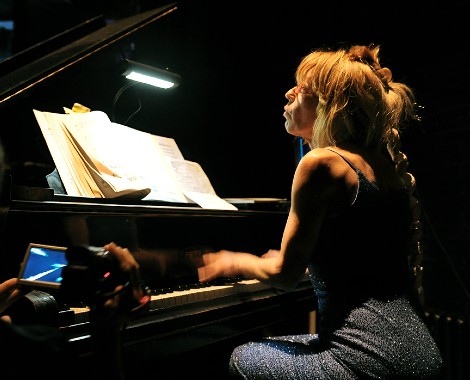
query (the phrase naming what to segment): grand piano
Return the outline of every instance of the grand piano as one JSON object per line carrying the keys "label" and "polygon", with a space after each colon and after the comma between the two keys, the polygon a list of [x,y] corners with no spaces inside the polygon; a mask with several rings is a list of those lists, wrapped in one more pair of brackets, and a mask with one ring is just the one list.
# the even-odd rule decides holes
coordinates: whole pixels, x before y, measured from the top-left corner
{"label": "grand piano", "polygon": [[[280,200],[258,203],[239,203],[237,211],[203,209],[195,205],[147,201],[133,201],[72,197],[54,192],[45,181],[45,176],[55,168],[32,112],[33,108],[55,112],[81,98],[107,110],[110,105],[94,98],[89,89],[80,93],[82,82],[99,83],[114,74],[108,65],[139,38],[155,29],[163,33],[172,26],[169,20],[177,14],[178,6],[173,3],[109,24],[98,17],[32,49],[21,56],[0,65],[0,96],[1,138],[5,147],[8,166],[4,177],[0,211],[1,257],[0,280],[16,276],[24,253],[29,243],[35,243],[67,247],[78,245],[101,246],[111,241],[130,248],[141,265],[143,281],[153,290],[151,306],[148,312],[131,320],[123,334],[123,349],[124,363],[128,378],[154,378],[156,371],[172,371],[174,377],[203,375],[223,378],[231,348],[236,344],[268,334],[307,333],[310,314],[315,308],[315,299],[308,280],[289,292],[272,289],[257,282],[240,279],[222,279],[199,288],[190,259],[209,249],[224,248],[261,254],[279,245],[289,206],[287,201]],[[70,307],[58,297],[58,309],[53,321],[69,338],[78,356],[83,359],[83,372],[89,363],[90,335],[87,312]]]}

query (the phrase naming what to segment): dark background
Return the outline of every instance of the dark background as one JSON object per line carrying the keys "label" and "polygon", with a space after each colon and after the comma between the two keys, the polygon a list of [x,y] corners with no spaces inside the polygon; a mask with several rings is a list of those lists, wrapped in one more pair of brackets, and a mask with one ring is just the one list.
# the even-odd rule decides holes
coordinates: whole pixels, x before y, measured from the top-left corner
{"label": "dark background", "polygon": [[[470,312],[469,192],[470,88],[467,30],[469,1],[415,2],[399,0],[383,4],[375,2],[324,2],[293,0],[282,2],[183,0],[178,3],[178,10],[169,17],[126,40],[119,49],[127,51],[133,59],[180,73],[184,79],[181,86],[169,93],[142,88],[130,90],[121,96],[116,107],[116,122],[123,122],[136,110],[140,101],[142,109],[127,122],[129,126],[156,134],[175,138],[186,159],[200,162],[220,197],[270,197],[289,198],[291,180],[295,167],[293,138],[284,131],[283,107],[286,102],[284,94],[294,83],[294,71],[301,58],[317,47],[356,43],[381,45],[382,65],[391,68],[395,81],[403,81],[414,89],[422,109],[422,124],[403,134],[403,149],[410,161],[409,171],[415,175],[423,213],[425,265],[424,279],[426,303],[430,307],[468,316]],[[87,66],[66,81],[62,80],[47,86],[22,106],[27,110],[2,111],[0,124],[1,136],[12,166],[26,160],[47,167],[52,162],[30,111],[33,107],[44,111],[61,112],[63,106],[71,107],[75,101],[112,115],[114,95],[123,84],[123,79],[100,73],[88,76],[90,67],[101,68],[101,62],[91,60]],[[167,3],[162,1],[95,1],[78,2],[44,1],[4,1],[0,9],[2,19],[17,18],[14,34],[2,33],[5,54],[17,52],[94,15],[104,14],[109,22]],[[31,177],[16,176],[15,181],[31,182]],[[351,242],[352,255],[360,247]]]}

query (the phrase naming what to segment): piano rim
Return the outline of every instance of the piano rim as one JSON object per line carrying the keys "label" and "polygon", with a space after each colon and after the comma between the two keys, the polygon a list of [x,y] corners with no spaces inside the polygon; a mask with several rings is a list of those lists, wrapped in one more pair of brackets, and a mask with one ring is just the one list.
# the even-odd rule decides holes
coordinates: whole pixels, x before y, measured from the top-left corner
{"label": "piano rim", "polygon": [[46,213],[69,212],[84,213],[100,213],[104,215],[120,214],[136,214],[150,216],[156,215],[179,216],[222,216],[240,217],[258,215],[286,215],[287,211],[282,209],[274,210],[245,210],[247,209],[231,210],[207,209],[198,207],[188,206],[169,206],[150,204],[122,203],[117,202],[113,203],[83,202],[43,201],[11,200],[8,205],[2,205],[10,213],[33,213],[37,212]]}

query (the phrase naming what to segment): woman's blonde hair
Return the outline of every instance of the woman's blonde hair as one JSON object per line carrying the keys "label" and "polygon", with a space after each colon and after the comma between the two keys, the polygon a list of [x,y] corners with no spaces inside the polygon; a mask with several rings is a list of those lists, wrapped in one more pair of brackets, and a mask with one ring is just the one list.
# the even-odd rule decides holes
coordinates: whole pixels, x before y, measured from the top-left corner
{"label": "woman's blonde hair", "polygon": [[393,81],[391,71],[387,68],[382,68],[379,59],[379,46],[363,46],[355,45],[348,49],[343,48],[335,51],[325,50],[317,50],[304,57],[297,69],[295,75],[296,81],[319,98],[316,121],[312,127],[313,147],[334,146],[341,142],[351,142],[367,147],[375,147],[380,150],[384,145],[391,143],[396,136],[392,131],[400,129],[407,119],[417,119],[415,100],[413,92],[407,85]]}

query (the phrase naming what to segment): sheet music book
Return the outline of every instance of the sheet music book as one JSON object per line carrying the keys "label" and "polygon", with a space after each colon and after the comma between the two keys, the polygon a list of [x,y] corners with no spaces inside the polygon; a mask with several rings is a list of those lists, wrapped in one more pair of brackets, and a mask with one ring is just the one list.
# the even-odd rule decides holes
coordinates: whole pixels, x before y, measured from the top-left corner
{"label": "sheet music book", "polygon": [[217,195],[204,171],[198,163],[185,160],[174,139],[144,132],[111,121],[103,111],[93,111],[81,113],[75,112],[60,114],[33,110],[64,186],[67,195],[97,198],[120,198],[164,201],[182,203],[195,203],[203,208],[233,210],[237,208]]}

